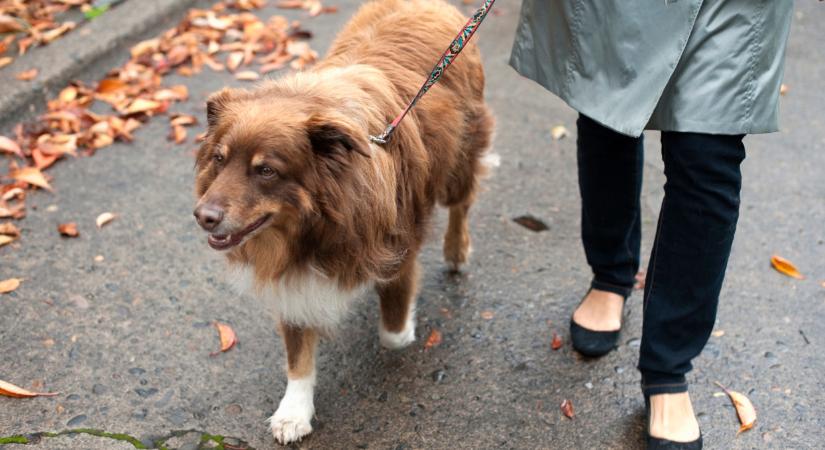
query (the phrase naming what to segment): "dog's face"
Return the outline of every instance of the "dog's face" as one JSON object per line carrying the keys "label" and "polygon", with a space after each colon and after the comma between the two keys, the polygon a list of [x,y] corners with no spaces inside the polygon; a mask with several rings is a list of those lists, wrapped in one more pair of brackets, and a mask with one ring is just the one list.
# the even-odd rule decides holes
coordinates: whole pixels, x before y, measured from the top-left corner
{"label": "dog's face", "polygon": [[299,228],[303,219],[318,212],[318,202],[323,200],[325,192],[337,185],[336,177],[344,176],[353,158],[362,158],[368,154],[367,135],[348,119],[305,99],[276,96],[267,96],[265,92],[224,90],[211,96],[207,104],[208,134],[197,155],[196,168],[196,193],[199,198],[194,214],[200,226],[209,233],[208,242],[213,249],[226,250],[245,242],[264,230],[273,228],[284,233],[293,232]]}

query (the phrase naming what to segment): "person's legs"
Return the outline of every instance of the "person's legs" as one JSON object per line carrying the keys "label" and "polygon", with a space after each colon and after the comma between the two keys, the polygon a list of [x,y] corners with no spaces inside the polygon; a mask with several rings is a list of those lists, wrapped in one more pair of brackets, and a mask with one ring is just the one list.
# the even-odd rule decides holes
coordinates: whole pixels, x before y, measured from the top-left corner
{"label": "person's legs", "polygon": [[[709,337],[715,322],[718,300],[732,244],[738,216],[741,182],[740,164],[746,158],[742,135],[713,135],[693,133],[662,132],[662,150],[667,181],[645,287],[643,332],[638,367],[642,374],[642,388],[645,395],[651,397],[651,435],[656,436],[657,426],[666,423],[678,429],[681,420],[665,417],[668,403],[688,401],[685,374],[692,369],[691,360],[701,352]],[[669,434],[668,427],[658,427],[660,433]],[[671,408],[688,412],[692,416],[690,408]],[[691,428],[699,429],[693,418]]]}
{"label": "person's legs", "polygon": [[643,137],[634,138],[620,134],[601,125],[584,115],[580,115],[577,124],[578,129],[577,154],[579,185],[582,200],[581,227],[583,244],[588,263],[594,274],[590,291],[573,315],[574,322],[588,329],[596,331],[611,331],[620,328],[623,301],[632,291],[639,263],[641,228],[639,196],[641,188],[643,164]]}

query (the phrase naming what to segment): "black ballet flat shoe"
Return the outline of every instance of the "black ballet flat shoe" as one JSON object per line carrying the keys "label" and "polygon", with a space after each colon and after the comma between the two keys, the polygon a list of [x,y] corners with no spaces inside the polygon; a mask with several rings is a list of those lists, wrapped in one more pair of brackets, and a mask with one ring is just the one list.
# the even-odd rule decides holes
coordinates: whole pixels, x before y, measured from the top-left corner
{"label": "black ballet flat shoe", "polygon": [[703,438],[701,432],[699,438],[693,441],[687,442],[678,442],[654,437],[650,435],[649,424],[650,426],[650,404],[649,397],[645,395],[646,411],[646,450],[703,450]]}
{"label": "black ballet flat shoe", "polygon": [[620,333],[620,330],[612,331],[596,331],[590,330],[579,325],[571,319],[570,324],[570,337],[573,348],[583,355],[590,357],[600,357],[612,351],[617,345]]}
{"label": "black ballet flat shoe", "polygon": [[[596,331],[585,328],[578,324],[571,318],[570,325],[570,337],[573,348],[578,352],[587,357],[599,357],[608,353],[617,347],[621,329],[613,331]],[[582,298],[582,303],[587,295]],[[628,299],[625,296],[624,301]],[[625,310],[623,308],[623,316]]]}

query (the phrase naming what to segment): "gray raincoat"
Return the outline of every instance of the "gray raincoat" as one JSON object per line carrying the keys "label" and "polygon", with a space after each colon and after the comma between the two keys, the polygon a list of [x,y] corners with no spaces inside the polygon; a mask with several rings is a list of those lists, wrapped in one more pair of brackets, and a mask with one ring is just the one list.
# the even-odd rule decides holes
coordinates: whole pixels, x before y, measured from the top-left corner
{"label": "gray raincoat", "polygon": [[778,99],[786,44],[791,22],[793,0],[524,0],[510,64],[521,74],[537,82],[567,102],[571,107],[608,127],[626,135],[637,136],[645,129],[726,134],[766,133],[778,130]]}

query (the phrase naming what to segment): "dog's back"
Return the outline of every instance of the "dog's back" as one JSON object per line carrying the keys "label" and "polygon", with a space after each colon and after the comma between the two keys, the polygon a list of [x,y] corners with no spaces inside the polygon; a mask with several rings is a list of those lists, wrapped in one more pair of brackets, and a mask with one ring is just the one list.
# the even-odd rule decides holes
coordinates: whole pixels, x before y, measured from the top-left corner
{"label": "dog's back", "polygon": [[[323,62],[318,65],[319,70],[329,67],[342,67],[355,64],[367,65],[381,70],[390,81],[404,104],[414,97],[438,59],[467,20],[454,6],[439,0],[377,0],[363,6],[336,38]],[[435,198],[446,207],[468,202],[475,190],[477,178],[484,170],[481,164],[482,153],[490,146],[494,120],[484,102],[484,76],[480,52],[472,40],[441,78],[420,101],[410,114],[418,123],[421,138],[430,160],[430,182],[436,186]],[[387,112],[389,120],[401,111],[397,108]]]}

